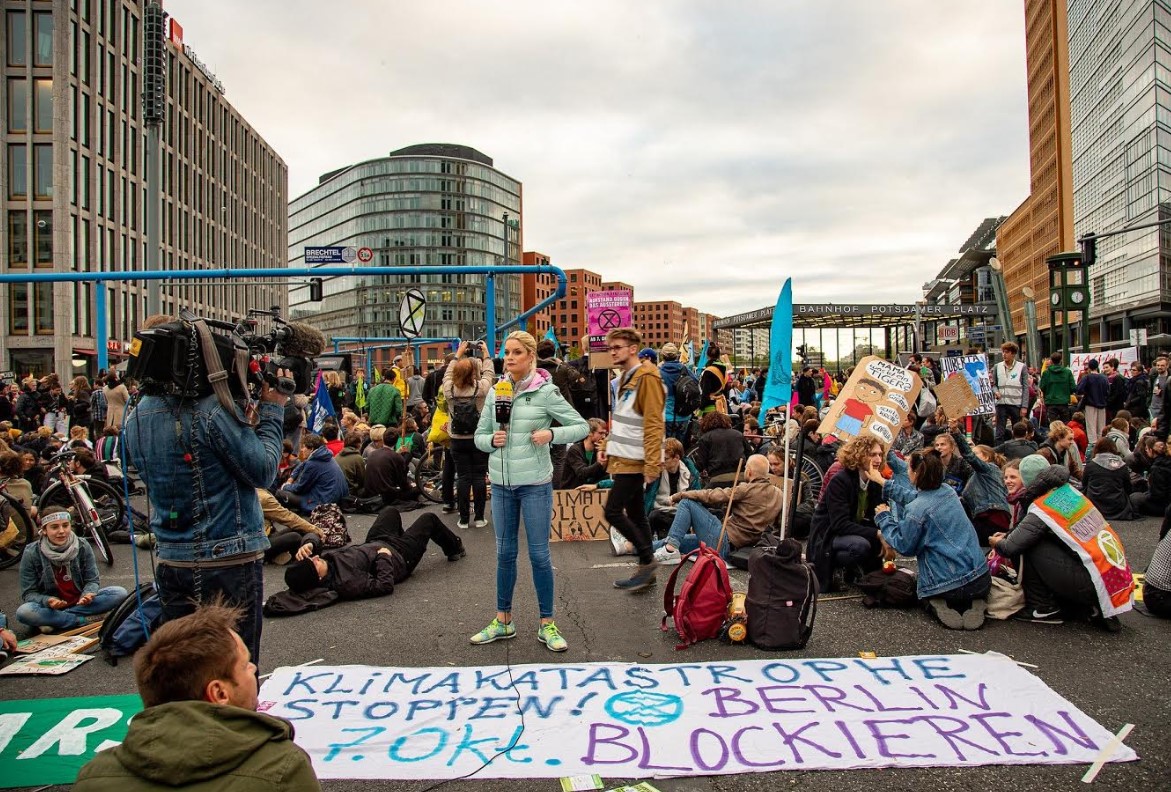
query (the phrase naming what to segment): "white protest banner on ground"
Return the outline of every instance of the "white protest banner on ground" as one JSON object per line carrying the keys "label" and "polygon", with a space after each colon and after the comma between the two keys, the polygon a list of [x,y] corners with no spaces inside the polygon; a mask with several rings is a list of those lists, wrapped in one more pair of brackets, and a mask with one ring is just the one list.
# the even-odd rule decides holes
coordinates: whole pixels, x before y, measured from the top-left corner
{"label": "white protest banner on ground", "polygon": [[[297,743],[308,752],[320,779],[453,779],[476,771],[476,778],[545,778],[597,774],[610,778],[710,775],[801,769],[1091,763],[1113,735],[1012,660],[995,654],[882,658],[798,659],[655,665],[595,663],[450,668],[383,668],[352,666],[277,669],[260,690],[261,710],[293,722]],[[1116,762],[1138,758],[1125,745],[1115,756]]]}
{"label": "white protest banner on ground", "polygon": [[832,434],[844,442],[865,432],[881,440],[884,449],[889,448],[900,429],[902,420],[917,400],[921,386],[920,376],[916,373],[876,356],[866,356],[859,361],[853,373],[842,388],[819,427],[821,435]]}
{"label": "white protest banner on ground", "polygon": [[980,402],[979,410],[971,414],[980,415],[994,415],[996,401],[985,354],[974,354],[955,357],[946,357],[939,359],[944,379],[954,372],[959,372],[964,375]]}
{"label": "white protest banner on ground", "polygon": [[1069,367],[1073,373],[1076,382],[1080,379],[1082,368],[1092,359],[1098,360],[1101,369],[1101,364],[1111,359],[1117,359],[1119,363],[1119,373],[1125,377],[1129,377],[1130,369],[1130,364],[1139,360],[1139,352],[1137,347],[1130,346],[1092,352],[1069,352]]}

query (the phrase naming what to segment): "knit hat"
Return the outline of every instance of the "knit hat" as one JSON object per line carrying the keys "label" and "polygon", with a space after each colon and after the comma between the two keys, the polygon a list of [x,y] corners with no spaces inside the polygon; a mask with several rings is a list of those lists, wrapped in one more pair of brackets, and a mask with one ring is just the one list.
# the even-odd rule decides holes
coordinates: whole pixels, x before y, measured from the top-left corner
{"label": "knit hat", "polygon": [[668,342],[661,347],[660,353],[665,360],[674,360],[679,358],[679,347],[673,343]]}
{"label": "knit hat", "polygon": [[1021,461],[1019,466],[1020,476],[1023,482],[1026,487],[1031,486],[1039,474],[1051,465],[1044,457],[1036,454],[1024,457]]}
{"label": "knit hat", "polygon": [[296,562],[286,567],[284,578],[287,587],[295,593],[301,593],[320,586],[321,582],[312,559],[305,559]]}
{"label": "knit hat", "polygon": [[639,352],[638,357],[641,361],[643,359],[649,360],[653,363],[657,363],[658,354],[654,350],[648,347],[643,349]]}

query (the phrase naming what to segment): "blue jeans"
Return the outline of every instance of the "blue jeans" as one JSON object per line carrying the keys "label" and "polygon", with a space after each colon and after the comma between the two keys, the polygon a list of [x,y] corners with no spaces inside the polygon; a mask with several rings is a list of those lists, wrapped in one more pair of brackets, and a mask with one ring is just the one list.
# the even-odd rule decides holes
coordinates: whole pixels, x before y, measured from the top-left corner
{"label": "blue jeans", "polygon": [[243,612],[236,631],[250,651],[252,662],[259,665],[259,652],[262,627],[263,581],[263,559],[232,566],[195,569],[159,563],[156,571],[155,582],[162,607],[162,618],[164,622],[194,613],[197,603],[211,603],[221,594],[226,604],[241,608]]}
{"label": "blue jeans", "polygon": [[497,553],[497,610],[502,613],[511,613],[513,596],[517,575],[517,560],[520,523],[523,515],[528,550],[541,618],[552,618],[554,601],[554,577],[549,545],[552,515],[553,492],[551,483],[510,487],[494,484],[491,501]]}
{"label": "blue jeans", "polygon": [[[655,542],[655,550],[668,543],[677,549],[682,555],[699,548],[700,541],[709,547],[715,548],[720,538],[722,522],[702,504],[695,500],[684,498],[678,502],[676,512],[666,540]],[[726,534],[719,550],[721,557],[726,559],[730,548]]]}
{"label": "blue jeans", "polygon": [[832,538],[833,565],[836,569],[857,564],[863,564],[873,553],[870,542],[865,537],[854,535],[843,535]]}
{"label": "blue jeans", "polygon": [[60,610],[55,610],[39,603],[27,602],[18,607],[15,614],[16,619],[28,626],[34,628],[45,626],[58,630],[69,630],[82,626],[85,622],[84,617],[108,613],[118,606],[128,595],[127,589],[116,586],[110,586],[99,589],[94,598],[88,605],[76,605]]}

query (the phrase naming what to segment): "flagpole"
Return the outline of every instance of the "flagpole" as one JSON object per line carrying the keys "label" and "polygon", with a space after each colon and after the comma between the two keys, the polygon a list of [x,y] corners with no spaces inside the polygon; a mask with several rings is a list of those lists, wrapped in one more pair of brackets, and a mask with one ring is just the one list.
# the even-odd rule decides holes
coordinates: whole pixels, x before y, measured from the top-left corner
{"label": "flagpole", "polygon": [[[787,532],[790,501],[790,495],[791,477],[788,471],[790,443],[789,419],[791,415],[791,404],[786,406],[785,420],[782,426],[785,434],[784,453],[785,467],[785,473],[783,491],[783,501],[781,517],[780,539],[785,539]],[[801,471],[795,470],[793,476],[799,475]]]}

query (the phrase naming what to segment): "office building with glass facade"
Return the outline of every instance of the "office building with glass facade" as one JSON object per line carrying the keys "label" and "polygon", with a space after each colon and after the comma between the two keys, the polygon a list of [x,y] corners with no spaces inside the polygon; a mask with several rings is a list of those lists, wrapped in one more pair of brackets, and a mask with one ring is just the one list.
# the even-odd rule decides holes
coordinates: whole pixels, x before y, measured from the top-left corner
{"label": "office building with glass facade", "polygon": [[[1124,3],[1101,0],[1069,0],[1068,14],[1075,234],[1100,233],[1171,218],[1171,4],[1165,0],[1140,0]],[[1093,337],[1103,342],[1125,340],[1131,328],[1147,328],[1153,333],[1171,331],[1171,227],[1135,231],[1098,241],[1096,262],[1089,274]]]}
{"label": "office building with glass facade", "polygon": [[[289,266],[304,266],[306,247],[338,246],[371,251],[369,265],[387,267],[388,275],[325,278],[322,302],[310,301],[308,284],[290,284],[289,299],[292,318],[313,323],[328,337],[395,338],[401,336],[398,320],[402,296],[413,286],[422,290],[428,301],[422,337],[474,339],[484,338],[488,309],[494,310],[497,326],[519,314],[521,303],[520,276],[495,276],[496,305],[486,308],[485,276],[458,272],[460,267],[521,263],[522,183],[493,168],[493,159],[466,145],[423,144],[392,151],[388,156],[351,165],[321,176],[318,186],[289,203]],[[452,273],[428,275],[393,274],[393,268],[408,266],[452,266]],[[435,361],[441,352],[441,344],[425,348],[423,360]],[[372,357],[376,362],[390,357],[384,351]]]}
{"label": "office building with glass facade", "polygon": [[[0,104],[6,111],[0,129],[0,246],[3,272],[143,270],[146,262],[146,134],[142,119],[143,4],[129,0],[0,0],[2,18]],[[166,117],[161,129],[161,260],[163,269],[285,266],[288,172],[284,163],[226,99],[223,86],[182,40],[182,28],[171,19],[166,50]],[[94,284],[44,283],[0,286],[3,342],[0,365],[19,374],[57,372],[61,377],[95,373],[96,320]],[[174,315],[182,306],[214,319],[236,319],[250,307],[287,306],[285,285],[251,286],[206,282],[161,285],[162,310]],[[146,315],[146,284],[109,284],[107,297],[108,345],[112,366],[124,359],[133,333]]]}

